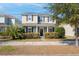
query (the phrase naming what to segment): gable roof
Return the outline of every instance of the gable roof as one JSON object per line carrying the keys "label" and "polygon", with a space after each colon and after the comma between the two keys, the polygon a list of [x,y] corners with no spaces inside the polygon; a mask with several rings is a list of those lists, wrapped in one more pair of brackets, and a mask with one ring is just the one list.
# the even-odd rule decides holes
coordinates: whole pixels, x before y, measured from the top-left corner
{"label": "gable roof", "polygon": [[17,18],[13,16],[8,14],[0,14],[1,17],[9,18],[13,19]]}
{"label": "gable roof", "polygon": [[26,12],[21,14],[22,16],[31,15],[40,15],[45,16],[49,16],[51,14],[43,13],[38,13],[30,12]]}

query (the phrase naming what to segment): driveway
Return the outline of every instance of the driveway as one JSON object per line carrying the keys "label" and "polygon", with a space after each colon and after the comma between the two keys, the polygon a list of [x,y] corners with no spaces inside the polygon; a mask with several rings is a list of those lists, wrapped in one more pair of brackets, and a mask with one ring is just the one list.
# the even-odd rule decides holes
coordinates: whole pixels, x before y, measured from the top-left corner
{"label": "driveway", "polygon": [[18,45],[74,45],[75,43],[75,41],[54,41],[56,42],[52,41],[44,41],[32,42],[27,42],[15,41],[2,41],[1,43],[0,41],[0,46],[9,45],[15,46]]}

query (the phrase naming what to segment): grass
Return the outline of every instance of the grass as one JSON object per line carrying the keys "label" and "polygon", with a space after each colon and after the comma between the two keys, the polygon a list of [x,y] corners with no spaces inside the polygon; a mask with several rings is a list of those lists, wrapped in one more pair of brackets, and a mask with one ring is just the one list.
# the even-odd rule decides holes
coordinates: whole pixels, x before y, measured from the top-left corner
{"label": "grass", "polygon": [[10,40],[12,39],[8,39],[6,40],[0,40],[0,42],[4,42],[13,41],[17,41],[28,42],[34,42],[41,41],[41,39],[14,39]]}
{"label": "grass", "polygon": [[18,39],[15,41],[21,41],[26,42],[30,41],[31,42],[41,41],[41,39]]}
{"label": "grass", "polygon": [[0,48],[0,52],[4,51],[2,52],[8,52],[15,51],[17,49],[15,47],[11,46],[1,46]]}
{"label": "grass", "polygon": [[44,41],[61,41],[65,39],[43,39],[45,40],[37,39],[14,39],[12,40],[0,40],[1,41],[6,42],[10,41],[14,41],[19,42],[17,41],[24,42],[33,42]]}
{"label": "grass", "polygon": [[10,40],[12,39],[4,40],[0,40],[0,42],[4,42],[13,41],[19,42],[17,41],[22,42],[32,42],[45,41],[74,41],[76,39],[69,39],[63,38],[65,39],[43,39],[45,40],[37,39],[16,39]]}
{"label": "grass", "polygon": [[79,47],[71,46],[53,46],[55,45],[51,46],[31,46],[27,45],[29,46],[7,46],[1,47],[0,52],[1,50],[0,55],[42,55],[40,56],[45,55],[79,55]]}

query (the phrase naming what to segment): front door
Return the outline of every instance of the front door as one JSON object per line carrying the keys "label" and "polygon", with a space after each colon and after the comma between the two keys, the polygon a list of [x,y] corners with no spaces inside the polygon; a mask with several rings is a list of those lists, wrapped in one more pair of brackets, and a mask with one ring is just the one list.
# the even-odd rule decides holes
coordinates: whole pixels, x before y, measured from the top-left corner
{"label": "front door", "polygon": [[43,29],[40,29],[40,36],[43,36]]}

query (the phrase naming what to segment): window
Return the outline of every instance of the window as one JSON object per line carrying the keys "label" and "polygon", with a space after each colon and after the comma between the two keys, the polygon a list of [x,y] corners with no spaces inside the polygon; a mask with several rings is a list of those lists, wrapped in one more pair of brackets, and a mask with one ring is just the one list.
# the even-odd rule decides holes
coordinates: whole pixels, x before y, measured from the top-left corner
{"label": "window", "polygon": [[50,20],[48,16],[48,18],[48,23]]}
{"label": "window", "polygon": [[42,16],[40,16],[40,22],[42,22]]}
{"label": "window", "polygon": [[4,30],[5,29],[1,27],[0,30],[0,32],[3,32]]}
{"label": "window", "polygon": [[7,25],[11,25],[12,23],[11,19],[9,18],[8,17],[5,21],[6,26]]}
{"label": "window", "polygon": [[28,32],[32,32],[32,27],[28,27]]}
{"label": "window", "polygon": [[28,15],[28,21],[32,21],[32,15]]}
{"label": "window", "polygon": [[51,20],[50,16],[49,18],[48,16],[48,22],[52,21]]}
{"label": "window", "polygon": [[43,16],[43,22],[45,22],[45,16]]}
{"label": "window", "polygon": [[48,31],[50,32],[54,32],[54,27],[50,27]]}
{"label": "window", "polygon": [[45,16],[38,16],[38,22],[45,22]]}
{"label": "window", "polygon": [[49,32],[52,32],[52,29],[49,29]]}

